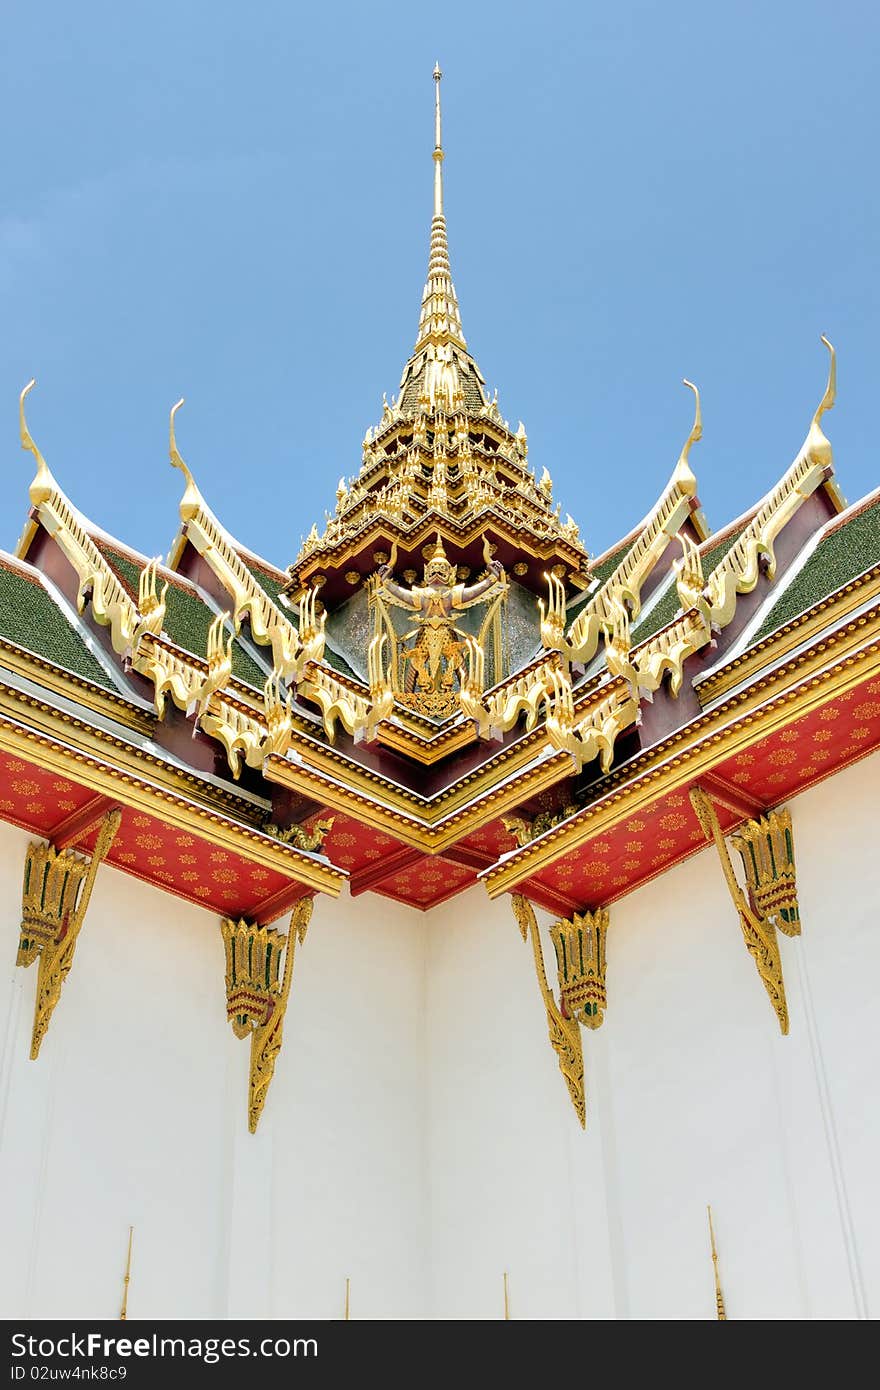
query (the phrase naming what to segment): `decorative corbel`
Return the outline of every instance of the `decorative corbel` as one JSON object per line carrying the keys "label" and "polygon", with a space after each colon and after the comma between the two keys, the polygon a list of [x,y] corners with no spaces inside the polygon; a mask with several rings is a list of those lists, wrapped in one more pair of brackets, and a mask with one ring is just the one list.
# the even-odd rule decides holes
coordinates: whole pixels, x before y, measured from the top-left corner
{"label": "decorative corbel", "polygon": [[545,573],[544,577],[548,585],[548,598],[546,604],[542,597],[538,599],[540,615],[540,627],[542,646],[549,651],[564,651],[566,646],[565,633],[567,614],[565,587],[561,579],[550,573]]}
{"label": "decorative corbel", "polygon": [[557,959],[561,1011],[566,1018],[573,1018],[582,1025],[594,1030],[601,1026],[607,1005],[606,976],[606,939],[609,921],[608,909],[599,909],[594,912],[573,913],[571,920],[564,919],[556,922],[550,931]]}
{"label": "decorative corbel", "polygon": [[370,691],[370,702],[365,723],[362,728],[356,730],[356,735],[370,741],[375,738],[378,725],[392,714],[394,703],[394,693],[384,666],[384,649],[387,642],[387,636],[384,632],[375,634],[370,641],[368,648],[368,679]]}
{"label": "decorative corbel", "polygon": [[319,662],[323,660],[325,647],[325,632],[326,614],[325,610],[318,616],[316,609],[319,589],[315,586],[309,589],[301,596],[298,607],[299,629],[299,639],[303,647],[298,655],[297,669],[300,673],[308,662]]}
{"label": "decorative corbel", "polygon": [[791,937],[800,935],[801,928],[797,896],[791,815],[787,807],[746,822],[730,839],[741,856],[746,876],[751,904],[757,913],[786,935]]}
{"label": "decorative corbel", "polygon": [[[255,1134],[281,1048],[285,1012],[292,982],[296,943],[303,944],[313,908],[313,899],[307,896],[299,900],[292,914],[287,936],[267,926],[257,926],[245,920],[221,919],[221,929],[226,955],[227,1014],[236,1037],[251,1037],[248,1119],[250,1132]],[[281,952],[285,952],[283,977],[279,983]]]}
{"label": "decorative corbel", "polygon": [[682,557],[673,561],[673,567],[676,577],[676,589],[682,612],[686,613],[693,609],[705,610],[708,614],[708,603],[704,595],[705,583],[701,553],[695,541],[682,530],[678,536],[682,549]]}
{"label": "decorative corbel", "polygon": [[558,1062],[581,1126],[585,1127],[586,1117],[583,1058],[579,1026],[577,1020],[566,1015],[556,1002],[547,980],[538,926],[531,903],[521,895],[512,895],[513,912],[524,941],[530,935],[539,987],[546,1011],[550,1042],[557,1055]]}
{"label": "decorative corbel", "polygon": [[789,1032],[789,1022],[779,947],[773,922],[760,914],[750,902],[737,880],[724,836],[714,807],[708,795],[699,786],[690,790],[690,800],[706,838],[714,841],[731,898],[738,914],[743,935],[747,949],[752,956],[779,1022],[781,1032],[785,1035]]}
{"label": "decorative corbel", "polygon": [[612,685],[608,694],[577,723],[570,671],[551,668],[547,674],[549,688],[544,694],[546,713],[545,725],[549,741],[555,748],[570,754],[576,772],[598,756],[603,773],[609,771],[613,758],[617,735],[634,720],[638,706],[632,686]]}
{"label": "decorative corbel", "polygon": [[292,724],[292,699],[289,689],[284,697],[281,693],[281,674],[276,667],[264,683],[264,704],[267,732],[265,741],[259,749],[260,762],[270,754],[284,756],[290,743]]}
{"label": "decorative corbel", "polygon": [[625,679],[634,688],[636,684],[636,673],[630,658],[631,644],[631,621],[626,602],[622,597],[612,596],[610,604],[613,620],[610,628],[605,630],[605,649],[606,665],[610,674]]}
{"label": "decorative corbel", "polygon": [[228,641],[224,644],[225,624],[230,615],[223,612],[213,620],[208,630],[206,656],[208,668],[207,675],[200,689],[195,703],[197,718],[200,722],[208,712],[212,696],[217,691],[223,689],[231,677],[233,635],[229,633]]}
{"label": "decorative corbel", "polygon": [[157,580],[158,559],[153,559],[146,564],[139,577],[138,620],[132,639],[132,649],[136,650],[143,635],[147,633],[157,636],[162,634],[166,610],[166,598],[170,582],[165,581],[161,594],[158,593]]}
{"label": "decorative corbel", "polygon": [[33,843],[28,846],[25,862],[20,937],[16,965],[27,966],[39,957],[38,976],[30,1057],[36,1060],[54,1010],[60,998],[62,987],[71,967],[78,938],[89,902],[99,866],[109,852],[121,820],[121,811],[112,809],[102,820],[91,859],[86,858],[69,849],[58,851],[50,844]]}

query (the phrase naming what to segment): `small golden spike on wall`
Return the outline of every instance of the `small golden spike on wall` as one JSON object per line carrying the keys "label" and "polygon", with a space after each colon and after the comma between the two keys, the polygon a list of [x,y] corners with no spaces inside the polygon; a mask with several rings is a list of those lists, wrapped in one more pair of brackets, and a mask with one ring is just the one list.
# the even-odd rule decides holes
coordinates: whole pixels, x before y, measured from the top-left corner
{"label": "small golden spike on wall", "polygon": [[531,904],[523,895],[512,895],[512,909],[523,939],[531,938],[538,983],[546,1011],[550,1041],[555,1053],[581,1126],[585,1127],[586,1117],[583,1058],[579,1026],[576,1020],[566,1017],[557,1004],[547,981],[538,924]]}
{"label": "small golden spike on wall", "polygon": [[511,1320],[510,1312],[509,1289],[509,1280],[508,1273],[505,1271],[503,1275],[504,1305],[504,1320]]}
{"label": "small golden spike on wall", "polygon": [[710,1236],[711,1251],[715,1289],[716,1305],[716,1314],[717,1320],[727,1320],[725,1306],[720,1282],[717,1251],[715,1241],[711,1206],[707,1205]]}
{"label": "small golden spike on wall", "polygon": [[17,964],[28,966],[39,956],[38,976],[30,1057],[36,1060],[66,978],[70,971],[78,938],[89,903],[98,869],[111,847],[121,820],[121,811],[113,809],[105,816],[99,829],[94,849],[89,861],[67,849],[57,853],[52,845],[30,844],[26,853],[21,930]]}
{"label": "small golden spike on wall", "polygon": [[706,838],[715,843],[728,889],[735,908],[739,916],[741,928],[747,949],[752,957],[778,1019],[781,1032],[785,1035],[789,1032],[789,1021],[779,948],[773,923],[762,917],[754,910],[737,880],[717,814],[709,797],[699,786],[690,790],[690,800]]}
{"label": "small golden spike on wall", "polygon": [[345,1284],[345,1297],[344,1320],[350,1320],[350,1277],[346,1277]]}
{"label": "small golden spike on wall", "polygon": [[133,1226],[129,1226],[129,1232],[126,1265],[123,1283],[124,1288],[122,1304],[120,1314],[120,1320],[127,1320],[127,1312],[131,1270],[132,1249],[133,1235]]}

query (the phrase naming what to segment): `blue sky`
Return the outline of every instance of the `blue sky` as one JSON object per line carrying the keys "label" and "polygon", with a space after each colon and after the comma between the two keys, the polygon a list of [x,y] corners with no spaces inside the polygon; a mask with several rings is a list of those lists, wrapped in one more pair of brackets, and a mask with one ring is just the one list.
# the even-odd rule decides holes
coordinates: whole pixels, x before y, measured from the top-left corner
{"label": "blue sky", "polygon": [[376,422],[413,344],[426,265],[431,208],[433,63],[443,66],[446,208],[453,268],[468,341],[508,420],[526,422],[533,466],[549,466],[557,494],[596,554],[642,517],[666,481],[692,420],[685,375],[702,388],[705,436],[691,456],[709,520],[716,529],[773,485],[799,448],[826,381],[825,331],[839,350],[839,403],[826,421],[844,494],[852,501],[879,482],[874,439],[878,368],[878,7],[861,0],[706,4],[694,0],[587,2],[313,5],[255,2],[26,4],[4,0],[0,119],[5,134],[0,202],[0,378],[2,546],[12,549],[24,519],[32,463],[18,448],[17,393],[33,374],[29,426],[63,488],[91,518],[148,554],[166,553],[175,530],[182,479],[167,463],[167,411],[184,394],[177,439],[211,505],[239,539],[283,566],[334,496],[337,477],[357,472],[365,427]]}

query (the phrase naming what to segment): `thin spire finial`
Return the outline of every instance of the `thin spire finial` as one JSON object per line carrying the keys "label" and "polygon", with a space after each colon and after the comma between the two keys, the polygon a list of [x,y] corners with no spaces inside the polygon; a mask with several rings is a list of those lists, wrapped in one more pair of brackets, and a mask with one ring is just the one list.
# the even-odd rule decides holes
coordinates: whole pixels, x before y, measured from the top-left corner
{"label": "thin spire finial", "polygon": [[[456,295],[451,275],[445,216],[443,208],[443,189],[442,166],[444,158],[442,142],[440,83],[442,74],[438,63],[432,72],[435,83],[435,142],[433,151],[434,173],[434,203],[429,254],[428,273],[423,295],[415,353],[419,352],[432,339],[433,345],[446,347],[452,341],[458,347],[466,350],[466,341],[463,333]],[[433,399],[431,390],[426,393]],[[453,383],[453,395],[457,388]]]}
{"label": "thin spire finial", "polygon": [[713,1226],[711,1206],[707,1205],[710,1236],[711,1253],[715,1286],[716,1304],[716,1320],[727,1320],[726,1310],[721,1287],[718,1266],[718,1259]]}
{"label": "thin spire finial", "polygon": [[131,1274],[132,1242],[133,1240],[133,1226],[129,1226],[129,1232],[127,1254],[125,1272],[123,1282],[124,1289],[123,1294],[123,1299],[120,1313],[119,1320],[127,1320],[127,1313],[128,1297]]}
{"label": "thin spire finial", "polygon": [[435,63],[433,74],[435,85],[435,144],[433,153],[434,167],[434,217],[443,216],[443,199],[442,166],[444,155],[442,144],[441,111],[440,84],[442,76],[439,63]]}

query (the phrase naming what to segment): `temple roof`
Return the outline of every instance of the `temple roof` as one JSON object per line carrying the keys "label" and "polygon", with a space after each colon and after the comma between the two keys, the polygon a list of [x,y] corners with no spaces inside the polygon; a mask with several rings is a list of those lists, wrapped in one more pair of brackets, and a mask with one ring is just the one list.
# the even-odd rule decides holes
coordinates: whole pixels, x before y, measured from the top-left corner
{"label": "temple roof", "polygon": [[[465,338],[450,271],[443,205],[439,78],[435,73],[434,220],[416,347],[404,371],[401,394],[367,435],[359,475],[341,485],[323,536],[314,529],[289,573],[243,546],[212,509],[177,446],[172,410],[168,455],[184,478],[177,530],[166,563],[139,554],[79,513],[37,448],[21,408],[21,440],[36,464],[28,518],[16,556],[0,556],[0,808],[6,818],[56,842],[88,847],[98,819],[113,805],[123,808],[122,828],[107,862],[199,904],[268,924],[308,892],[374,891],[426,909],[483,879],[491,895],[512,890],[563,914],[612,900],[692,853],[703,833],[684,807],[689,782],[710,776],[727,788],[727,825],[880,744],[880,495],[844,508],[822,419],[835,400],[835,357],[831,345],[828,384],[794,459],[743,514],[713,534],[700,507],[692,455],[703,434],[698,392],[684,446],[658,448],[654,502],[628,534],[591,562],[573,520],[560,521],[547,469],[535,480],[522,425],[514,433],[486,392]],[[427,558],[436,554],[438,533],[450,573],[435,593],[434,662],[447,678],[440,701],[420,701],[415,677]],[[834,739],[804,734],[826,706],[834,712]]]}

